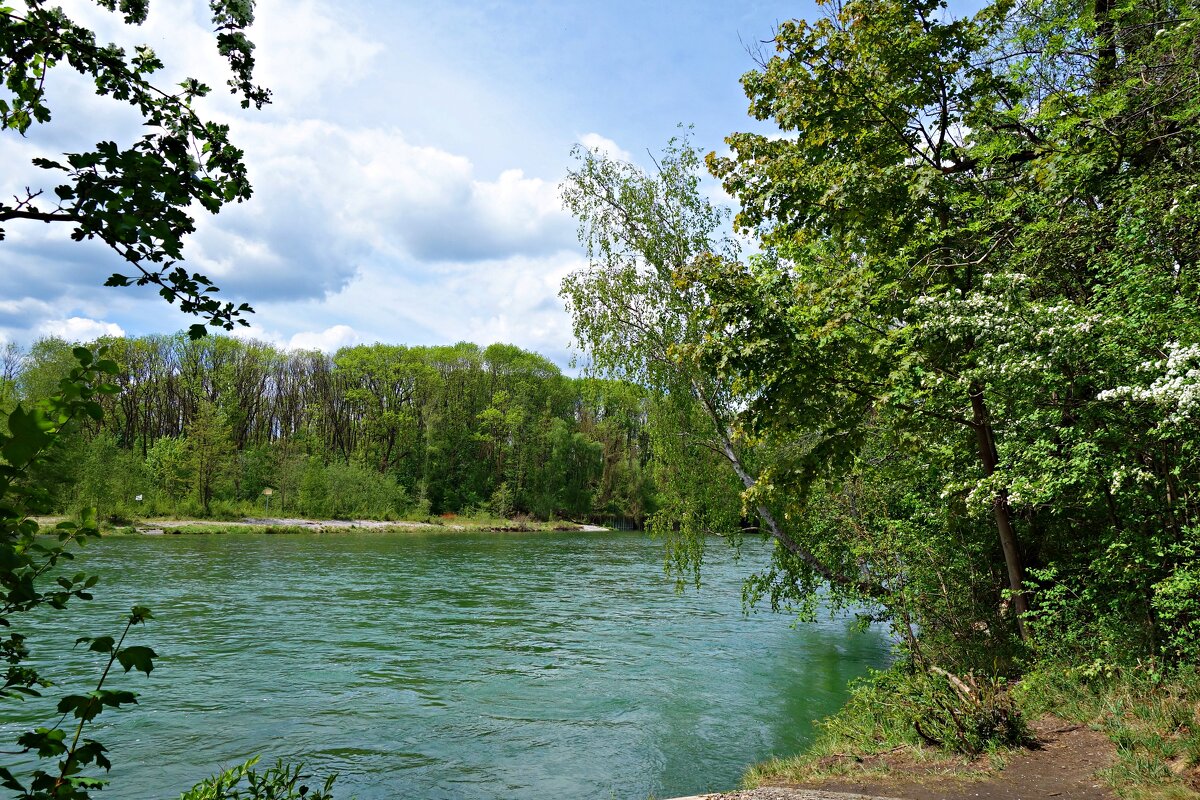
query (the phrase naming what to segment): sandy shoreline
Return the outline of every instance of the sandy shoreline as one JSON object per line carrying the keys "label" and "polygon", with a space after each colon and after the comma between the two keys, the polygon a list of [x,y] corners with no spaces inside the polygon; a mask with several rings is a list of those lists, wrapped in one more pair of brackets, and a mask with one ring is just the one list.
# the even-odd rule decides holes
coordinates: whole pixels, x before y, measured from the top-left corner
{"label": "sandy shoreline", "polygon": [[315,520],[298,518],[256,517],[233,521],[186,519],[153,520],[136,523],[131,527],[142,535],[163,535],[178,528],[207,527],[226,530],[238,528],[282,528],[317,532],[331,530],[378,530],[408,529],[464,531],[471,530],[502,532],[519,532],[525,530],[532,532],[549,531],[607,532],[609,528],[588,524],[562,523],[554,527],[526,526],[520,523],[509,522],[503,525],[488,525],[462,524],[450,521],[441,524],[429,522],[410,521],[352,520]]}

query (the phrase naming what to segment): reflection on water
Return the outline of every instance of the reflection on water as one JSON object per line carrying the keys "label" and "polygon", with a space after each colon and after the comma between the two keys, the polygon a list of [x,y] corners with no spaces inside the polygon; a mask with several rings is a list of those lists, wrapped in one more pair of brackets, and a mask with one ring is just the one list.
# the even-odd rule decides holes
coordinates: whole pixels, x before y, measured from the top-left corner
{"label": "reflection on water", "polygon": [[[877,632],[855,633],[844,620],[794,627],[786,616],[742,614],[739,581],[766,556],[755,544],[737,565],[722,545],[711,546],[703,590],[678,594],[662,573],[662,545],[639,534],[356,534],[274,536],[199,536],[111,539],[88,548],[84,566],[105,576],[85,614],[53,619],[30,639],[36,646],[110,632],[135,601],[150,605],[156,617],[138,636],[161,654],[154,673],[119,680],[141,693],[142,706],[102,717],[94,736],[109,746],[114,763],[112,797],[138,799],[173,797],[201,777],[253,754],[304,760],[314,772],[338,771],[338,795],[361,798],[625,798],[666,797],[732,787],[748,763],[799,749],[811,735],[811,721],[833,711],[845,697],[845,681],[886,660],[887,640]],[[85,653],[73,652],[54,670],[68,689],[93,672]],[[17,707],[23,725],[46,722],[46,705]],[[5,740],[20,726],[6,719]]]}

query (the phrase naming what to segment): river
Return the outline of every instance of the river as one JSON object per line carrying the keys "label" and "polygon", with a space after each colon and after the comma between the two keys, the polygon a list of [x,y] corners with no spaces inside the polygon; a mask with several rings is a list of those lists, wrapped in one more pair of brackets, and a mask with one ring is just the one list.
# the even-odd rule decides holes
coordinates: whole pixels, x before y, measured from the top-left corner
{"label": "river", "polygon": [[[117,684],[139,691],[141,705],[103,715],[90,734],[110,748],[112,787],[100,796],[138,800],[172,798],[206,775],[248,757],[303,759],[310,773],[338,772],[338,797],[488,800],[667,797],[734,787],[746,765],[771,755],[793,753],[812,737],[811,721],[832,712],[844,701],[846,681],[886,662],[888,641],[879,631],[855,632],[845,619],[793,626],[789,616],[742,613],[740,581],[766,558],[765,544],[749,542],[739,563],[719,539],[710,544],[702,589],[679,592],[662,571],[662,544],[639,533],[355,533],[342,534],[177,536],[112,538],[90,544],[76,564],[103,577],[93,601],[70,613],[50,615],[30,637],[35,654],[67,650],[75,636],[117,633],[122,613],[137,602],[152,607],[155,618],[128,641],[152,645],[160,656],[152,676],[122,675]],[[61,679],[62,689],[86,689],[80,678],[98,674],[88,654],[76,649],[43,670]],[[48,720],[44,703],[6,704],[2,741],[11,742],[18,727]]]}

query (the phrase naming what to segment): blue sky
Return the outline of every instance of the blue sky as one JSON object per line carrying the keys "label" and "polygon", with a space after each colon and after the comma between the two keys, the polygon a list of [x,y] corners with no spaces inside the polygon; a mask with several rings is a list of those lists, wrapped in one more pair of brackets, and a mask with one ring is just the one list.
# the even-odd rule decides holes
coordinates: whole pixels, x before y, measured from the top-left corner
{"label": "blue sky", "polygon": [[[659,149],[682,122],[695,126],[695,143],[712,150],[730,132],[753,128],[737,78],[754,65],[747,49],[768,38],[779,20],[819,13],[810,2],[437,2],[360,2],[260,0],[255,28],[260,81],[274,89],[276,103],[260,112],[242,111],[224,97],[213,98],[205,110],[232,126],[232,139],[244,148],[257,196],[249,203],[204,218],[185,250],[190,266],[211,276],[229,299],[248,300],[258,309],[249,335],[290,347],[324,347],[379,341],[410,344],[505,341],[542,352],[565,366],[570,356],[570,323],[556,292],[563,276],[584,264],[572,221],[560,208],[557,189],[577,142],[643,158],[647,149]],[[120,263],[100,245],[70,242],[67,227],[18,222],[0,245],[0,339],[25,343],[47,333],[85,340],[106,332],[132,335],[180,330],[190,322],[145,289],[110,289],[100,284]],[[46,184],[28,158],[86,147],[104,137],[127,141],[137,133],[137,118],[112,101],[95,99],[82,78],[60,70],[49,83],[55,118],[22,140],[11,133],[0,134],[0,190],[10,196],[22,187]],[[63,6],[120,44],[150,44],[168,65],[164,86],[191,74],[219,87],[226,78],[207,31],[203,0],[154,0],[147,25],[131,32],[93,4],[78,0]]]}

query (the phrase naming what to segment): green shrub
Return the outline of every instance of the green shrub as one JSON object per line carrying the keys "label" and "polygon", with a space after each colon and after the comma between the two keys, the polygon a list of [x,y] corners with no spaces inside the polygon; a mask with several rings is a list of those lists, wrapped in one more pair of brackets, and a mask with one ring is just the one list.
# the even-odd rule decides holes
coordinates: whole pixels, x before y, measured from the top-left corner
{"label": "green shrub", "polygon": [[928,743],[971,756],[999,747],[1014,747],[1026,745],[1033,739],[1003,677],[977,678],[970,674],[960,677],[933,666],[928,673],[915,675],[911,685],[912,691],[903,701],[910,714],[911,722],[918,735]]}
{"label": "green shrub", "polygon": [[1167,578],[1154,585],[1151,605],[1165,635],[1161,646],[1166,656],[1181,663],[1194,663],[1200,656],[1200,567],[1195,563],[1196,554],[1193,550],[1189,564],[1176,570]]}
{"label": "green shrub", "polygon": [[252,769],[259,759],[255,757],[240,765],[205,780],[181,795],[179,800],[302,800],[332,800],[332,786],[336,776],[326,778],[321,788],[314,789],[302,782],[309,776],[301,775],[302,765],[286,765],[280,761],[260,774]]}
{"label": "green shrub", "polygon": [[924,671],[908,665],[898,665],[889,670],[876,672],[852,685],[850,698],[839,713],[818,723],[824,735],[867,749],[921,743],[972,756],[999,747],[1013,747],[1027,744],[1031,738],[1026,724],[1004,678],[979,678],[970,674],[960,677],[934,666]]}

